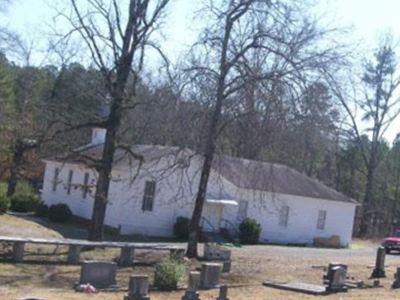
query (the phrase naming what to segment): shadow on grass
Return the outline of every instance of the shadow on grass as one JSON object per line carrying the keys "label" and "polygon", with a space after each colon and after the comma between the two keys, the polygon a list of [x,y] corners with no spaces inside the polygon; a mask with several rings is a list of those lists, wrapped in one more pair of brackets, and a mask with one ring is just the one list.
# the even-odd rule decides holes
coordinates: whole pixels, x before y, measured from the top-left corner
{"label": "shadow on grass", "polygon": [[[78,218],[74,218],[70,221],[63,223],[57,223],[49,221],[47,218],[38,217],[31,215],[24,215],[22,216],[16,216],[19,218],[30,221],[34,222],[49,229],[59,233],[65,238],[72,239],[81,239],[85,240],[88,238],[89,228],[89,221]],[[156,242],[175,243],[182,243],[182,241],[174,238],[160,237],[151,237],[143,235],[119,235],[118,230],[110,227],[105,228],[104,240],[107,241],[135,242],[147,242],[152,243]]]}

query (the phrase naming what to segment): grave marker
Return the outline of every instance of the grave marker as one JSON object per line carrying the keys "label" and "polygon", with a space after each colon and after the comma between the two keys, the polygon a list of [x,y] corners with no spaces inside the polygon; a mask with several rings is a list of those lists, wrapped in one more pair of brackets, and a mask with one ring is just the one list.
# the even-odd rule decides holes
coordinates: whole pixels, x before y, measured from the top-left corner
{"label": "grave marker", "polygon": [[96,288],[107,288],[112,287],[116,285],[116,277],[117,267],[116,263],[112,262],[90,261],[82,262],[80,278],[79,284],[85,284],[89,283]]}
{"label": "grave marker", "polygon": [[385,248],[381,246],[379,248],[378,246],[377,252],[374,270],[373,271],[371,275],[371,278],[382,278],[386,277],[385,272]]}
{"label": "grave marker", "polygon": [[149,283],[148,276],[144,275],[132,275],[131,277],[130,275],[129,286],[128,295],[124,297],[124,300],[150,300],[150,297],[148,293],[149,285]]}
{"label": "grave marker", "polygon": [[338,265],[331,268],[330,271],[331,272],[329,276],[327,276],[328,278],[328,284],[327,291],[332,292],[346,292],[347,290],[346,281],[347,269],[347,265],[346,267],[339,265]]}
{"label": "grave marker", "polygon": [[213,288],[218,287],[219,281],[222,265],[219,263],[202,263],[201,273],[200,286],[201,288],[205,289],[209,289]]}
{"label": "grave marker", "polygon": [[228,287],[227,285],[223,285],[221,287],[220,286],[219,295],[217,299],[215,300],[229,300],[228,296],[227,298],[228,291]]}
{"label": "grave marker", "polygon": [[392,284],[392,288],[395,289],[400,288],[400,267],[397,267],[396,273],[394,275],[394,279],[395,279],[393,283]]}
{"label": "grave marker", "polygon": [[188,286],[186,291],[183,297],[182,296],[182,300],[199,300],[199,294],[197,291],[199,287],[200,283],[200,272],[195,271],[191,271],[189,274],[188,282]]}

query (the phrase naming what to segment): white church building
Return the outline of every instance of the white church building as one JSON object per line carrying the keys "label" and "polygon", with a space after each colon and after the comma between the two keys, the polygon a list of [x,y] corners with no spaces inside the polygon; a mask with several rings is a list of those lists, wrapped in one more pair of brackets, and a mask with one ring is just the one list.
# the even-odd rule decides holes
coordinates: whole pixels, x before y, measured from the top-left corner
{"label": "white church building", "polygon": [[[312,244],[315,237],[324,237],[339,236],[341,245],[348,246],[351,241],[353,224],[357,202],[314,179],[284,165],[245,159],[223,155],[215,157],[209,182],[207,196],[203,212],[202,231],[236,230],[243,219],[248,217],[257,220],[262,226],[260,242],[281,243]],[[143,158],[141,162],[120,149],[115,156],[105,221],[106,225],[120,229],[122,234],[139,234],[151,236],[173,236],[173,224],[178,216],[191,217],[202,166],[202,157],[190,150],[167,146],[145,145],[132,146],[132,151]],[[64,160],[47,159],[45,171],[42,198],[47,205],[62,203],[68,204],[74,215],[87,219],[91,219],[96,172],[77,160],[71,159]],[[105,133],[104,129],[94,129],[91,143],[81,148],[85,156],[97,157],[101,155]]]}

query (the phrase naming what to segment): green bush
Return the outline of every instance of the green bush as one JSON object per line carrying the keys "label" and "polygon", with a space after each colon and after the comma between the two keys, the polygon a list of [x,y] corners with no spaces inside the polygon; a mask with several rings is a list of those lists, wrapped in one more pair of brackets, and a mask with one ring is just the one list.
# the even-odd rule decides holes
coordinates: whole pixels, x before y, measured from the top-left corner
{"label": "green bush", "polygon": [[10,197],[11,206],[11,210],[17,212],[30,212],[35,211],[37,206],[39,203],[39,196],[33,193],[28,194],[16,193],[14,195]]}
{"label": "green bush", "polygon": [[176,290],[180,281],[185,273],[185,267],[182,263],[177,260],[169,260],[157,265],[155,269],[154,281],[154,285],[160,290],[165,290],[167,291],[172,290]]}
{"label": "green bush", "polygon": [[35,211],[36,207],[39,203],[39,197],[34,190],[27,182],[23,181],[19,181],[17,185],[14,194],[10,198],[10,210],[18,212],[30,212]]}
{"label": "green bush", "polygon": [[0,182],[0,195],[6,195],[7,189],[7,184],[4,182]]}
{"label": "green bush", "polygon": [[174,225],[173,232],[175,237],[179,239],[186,240],[188,239],[189,235],[189,229],[190,219],[185,217],[177,217],[176,222]]}
{"label": "green bush", "polygon": [[46,217],[48,214],[49,209],[48,205],[44,204],[44,202],[40,201],[35,210],[35,215],[38,217]]}
{"label": "green bush", "polygon": [[9,209],[10,205],[10,201],[8,197],[5,196],[7,195],[0,193],[0,214],[2,214],[4,213]]}
{"label": "green bush", "polygon": [[257,244],[261,233],[261,226],[256,220],[248,218],[244,219],[246,220],[243,220],[239,227],[239,234],[240,242],[243,244]]}
{"label": "green bush", "polygon": [[48,216],[51,222],[57,222],[61,223],[66,222],[71,219],[72,215],[72,213],[68,206],[68,205],[60,203],[60,204],[51,205],[48,210]]}

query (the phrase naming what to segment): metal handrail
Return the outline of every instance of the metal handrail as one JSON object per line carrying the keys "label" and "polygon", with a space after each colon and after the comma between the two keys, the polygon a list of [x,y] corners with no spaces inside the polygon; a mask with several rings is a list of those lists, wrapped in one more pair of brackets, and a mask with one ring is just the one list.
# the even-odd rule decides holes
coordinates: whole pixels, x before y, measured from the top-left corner
{"label": "metal handrail", "polygon": [[202,217],[201,220],[202,220],[201,225],[203,227],[204,227],[204,223],[207,223],[208,225],[212,230],[212,231],[216,232],[216,229],[212,224],[206,217]]}
{"label": "metal handrail", "polygon": [[[230,226],[234,233],[234,234],[238,236],[239,234],[239,232],[235,225],[236,224],[233,224],[230,220],[226,219],[222,219],[221,221],[222,221],[229,226]],[[228,228],[227,228],[228,230],[230,229]]]}

